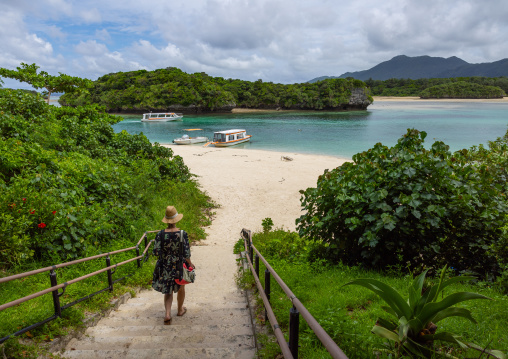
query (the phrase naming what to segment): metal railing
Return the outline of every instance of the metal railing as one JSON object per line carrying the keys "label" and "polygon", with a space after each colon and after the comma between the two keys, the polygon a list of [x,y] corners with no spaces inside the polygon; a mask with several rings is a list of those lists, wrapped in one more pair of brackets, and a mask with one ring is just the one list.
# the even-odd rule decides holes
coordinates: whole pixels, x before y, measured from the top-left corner
{"label": "metal railing", "polygon": [[[50,282],[51,286],[43,290],[4,304],[0,306],[0,312],[6,309],[46,294],[52,292],[53,303],[54,307],[54,315],[39,322],[31,325],[0,339],[1,343],[13,336],[17,336],[42,325],[61,316],[62,310],[66,309],[105,291],[113,291],[113,285],[121,280],[134,274],[134,272],[117,279],[113,280],[113,275],[118,267],[137,260],[137,268],[140,268],[142,263],[147,261],[150,255],[147,251],[154,240],[148,241],[147,234],[151,233],[160,232],[157,230],[145,232],[135,246],[80,259],[18,274],[6,277],[0,278],[0,284],[49,271]],[[102,289],[62,306],[61,307],[60,298],[65,292],[67,286],[81,281],[99,274],[107,271],[108,286]],[[96,259],[105,257],[106,267],[96,271],[60,284],[58,284],[57,278],[56,269],[66,267]],[[110,255],[126,252],[131,250],[136,250],[136,257],[111,265]],[[145,249],[141,255],[139,246],[144,239]],[[62,288],[62,292],[58,291]]]}
{"label": "metal railing", "polygon": [[[250,230],[242,229],[241,234],[244,240],[244,246],[247,253],[246,257],[260,295],[263,301],[265,309],[265,319],[268,319],[281,349],[283,356],[287,359],[298,358],[299,322],[299,316],[301,315],[329,353],[333,359],[346,359],[348,358],[305,307],[292,292],[266,260],[255,247],[252,242],[252,235]],[[270,275],[273,277],[287,296],[292,302],[293,306],[290,310],[289,333],[289,342],[287,343],[273,311],[270,304]],[[264,289],[259,279],[259,259],[265,264],[265,287]],[[251,264],[255,261],[255,267]]]}

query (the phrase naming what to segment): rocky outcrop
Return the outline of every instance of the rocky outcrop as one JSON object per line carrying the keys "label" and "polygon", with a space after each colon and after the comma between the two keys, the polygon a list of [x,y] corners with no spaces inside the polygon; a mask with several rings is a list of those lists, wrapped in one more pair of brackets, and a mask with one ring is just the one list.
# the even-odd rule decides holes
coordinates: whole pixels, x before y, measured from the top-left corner
{"label": "rocky outcrop", "polygon": [[369,94],[370,90],[366,88],[356,88],[351,91],[351,94],[348,105],[351,108],[362,110],[364,110],[373,102],[372,98]]}

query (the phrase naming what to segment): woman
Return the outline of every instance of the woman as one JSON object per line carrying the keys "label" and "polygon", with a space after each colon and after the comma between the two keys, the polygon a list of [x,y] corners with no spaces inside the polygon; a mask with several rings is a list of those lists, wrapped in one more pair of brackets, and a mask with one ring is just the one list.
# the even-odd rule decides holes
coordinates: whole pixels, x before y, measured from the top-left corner
{"label": "woman", "polygon": [[166,229],[162,230],[156,235],[153,253],[158,259],[154,271],[152,285],[153,289],[164,294],[165,313],[164,324],[169,326],[172,320],[171,313],[171,309],[173,298],[173,293],[177,292],[177,299],[178,309],[177,316],[182,316],[186,313],[187,309],[183,306],[185,297],[185,286],[181,286],[176,283],[174,279],[181,279],[180,249],[180,233],[183,233],[183,238],[184,242],[183,249],[183,255],[189,266],[196,268],[190,259],[191,253],[187,233],[176,227],[176,223],[183,218],[183,214],[179,214],[174,206],[167,206],[165,216],[161,221],[168,224]]}

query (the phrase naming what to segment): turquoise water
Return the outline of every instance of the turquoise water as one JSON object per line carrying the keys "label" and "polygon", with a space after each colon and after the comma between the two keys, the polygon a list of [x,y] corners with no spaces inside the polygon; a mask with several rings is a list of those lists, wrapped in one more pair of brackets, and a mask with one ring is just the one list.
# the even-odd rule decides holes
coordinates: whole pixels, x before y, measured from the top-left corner
{"label": "turquoise water", "polygon": [[378,142],[391,147],[411,127],[428,133],[426,141],[429,147],[436,140],[444,141],[452,151],[488,142],[504,135],[508,129],[508,103],[432,102],[389,102],[373,103],[367,111],[355,112],[274,112],[239,114],[185,115],[183,121],[160,123],[145,123],[140,121],[141,115],[124,115],[124,120],[114,126],[115,131],[125,130],[131,134],[143,132],[151,142],[170,144],[173,139],[181,136],[186,128],[201,128],[206,136],[212,139],[214,131],[238,128],[243,129],[253,136],[250,142],[234,147],[239,148],[330,155],[351,158],[354,154],[367,150]]}

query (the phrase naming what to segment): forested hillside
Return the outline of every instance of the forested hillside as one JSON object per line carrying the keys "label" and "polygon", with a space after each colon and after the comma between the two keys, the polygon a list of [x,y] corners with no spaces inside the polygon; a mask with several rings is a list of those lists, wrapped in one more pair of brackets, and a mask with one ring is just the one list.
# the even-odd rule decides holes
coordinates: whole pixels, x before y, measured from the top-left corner
{"label": "forested hillside", "polygon": [[[461,77],[457,78],[437,78],[429,79],[423,78],[415,80],[411,79],[402,79],[376,80],[370,79],[365,81],[371,91],[371,96],[419,96],[425,90],[432,87],[442,85],[463,82],[485,86],[492,86],[497,87],[506,93],[508,93],[508,78],[506,77],[491,78],[483,77]],[[479,91],[478,94],[487,97],[488,91],[483,94]]]}
{"label": "forested hillside", "polygon": [[488,86],[462,81],[451,83],[434,86],[426,89],[420,93],[420,97],[425,99],[432,98],[461,98],[465,99],[480,98],[501,98],[507,95],[501,88],[493,86]]}
{"label": "forested hillside", "polygon": [[365,109],[372,101],[365,83],[355,79],[332,79],[313,84],[308,83],[285,85],[260,80],[253,82],[209,76],[204,73],[188,74],[176,68],[168,68],[152,71],[143,70],[128,72],[122,72],[105,75],[95,81],[89,94],[67,94],[61,97],[61,104],[74,106],[95,103],[105,106],[109,112],[133,112],[166,111],[195,112],[230,111],[235,107],[277,109],[324,110],[346,110]]}

